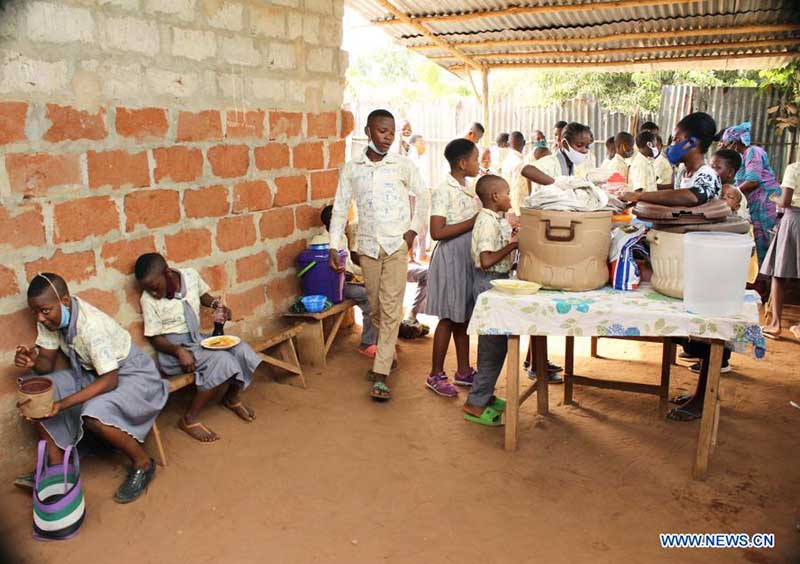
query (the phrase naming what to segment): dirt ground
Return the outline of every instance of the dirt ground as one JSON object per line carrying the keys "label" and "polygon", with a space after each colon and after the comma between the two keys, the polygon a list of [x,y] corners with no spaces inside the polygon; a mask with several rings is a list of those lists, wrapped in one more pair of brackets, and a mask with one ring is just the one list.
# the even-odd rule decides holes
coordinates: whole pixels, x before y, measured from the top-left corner
{"label": "dirt ground", "polygon": [[[129,506],[116,505],[110,497],[125,473],[119,457],[87,455],[82,464],[88,514],[78,538],[64,543],[44,543],[31,540],[31,499],[9,485],[0,491],[1,533],[18,554],[13,562],[74,564],[90,562],[289,563],[324,562],[364,563],[527,562],[569,563],[730,562],[773,563],[800,562],[800,434],[800,412],[789,405],[790,398],[800,402],[800,343],[770,342],[765,362],[734,354],[734,372],[723,376],[720,435],[706,482],[692,481],[691,472],[699,423],[672,423],[659,416],[656,397],[577,387],[575,406],[562,406],[562,387],[551,386],[551,415],[537,417],[533,400],[522,406],[520,448],[515,454],[502,451],[503,431],[464,422],[460,409],[465,393],[457,401],[437,397],[422,386],[429,367],[430,339],[401,343],[401,369],[390,379],[395,398],[386,405],[369,401],[364,375],[370,362],[355,353],[357,334],[344,334],[336,341],[326,371],[310,374],[308,391],[261,377],[246,394],[258,413],[258,421],[247,426],[221,407],[210,408],[204,420],[224,437],[212,446],[193,442],[174,426],[190,394],[176,393],[160,419],[170,466],[160,469],[146,496]],[[604,340],[600,344],[601,360],[588,359],[589,339],[578,339],[577,373],[657,382],[660,351],[656,345]],[[777,546],[771,550],[661,550],[659,532],[774,532]],[[672,393],[693,390],[695,379],[686,368],[674,368]],[[562,358],[564,339],[553,339],[550,352],[556,361]],[[789,318],[800,317],[796,307]]]}

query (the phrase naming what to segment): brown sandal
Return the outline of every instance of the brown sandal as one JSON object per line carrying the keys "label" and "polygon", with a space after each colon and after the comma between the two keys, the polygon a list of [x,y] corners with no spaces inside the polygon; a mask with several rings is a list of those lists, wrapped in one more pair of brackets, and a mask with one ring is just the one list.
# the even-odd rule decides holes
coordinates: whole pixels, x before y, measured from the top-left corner
{"label": "brown sandal", "polygon": [[[188,423],[184,417],[181,417],[178,423],[178,427],[194,439],[202,443],[211,443],[220,439],[220,436],[206,426],[202,422]],[[199,429],[201,432],[194,431],[194,429]]]}
{"label": "brown sandal", "polygon": [[234,404],[226,401],[223,402],[224,407],[228,408],[240,418],[246,422],[250,423],[254,421],[256,417],[255,412],[251,409],[244,405],[244,403],[240,400]]}

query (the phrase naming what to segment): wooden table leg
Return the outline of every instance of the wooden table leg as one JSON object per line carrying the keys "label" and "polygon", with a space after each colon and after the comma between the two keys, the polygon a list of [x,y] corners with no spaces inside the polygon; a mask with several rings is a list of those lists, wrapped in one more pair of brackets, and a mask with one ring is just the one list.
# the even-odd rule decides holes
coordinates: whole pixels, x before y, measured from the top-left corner
{"label": "wooden table leg", "polygon": [[720,373],[724,343],[716,339],[711,345],[707,381],[704,399],[704,405],[699,434],[695,461],[693,471],[693,477],[698,480],[705,479],[708,467],[711,445],[714,433],[714,422],[720,377]]}
{"label": "wooden table leg", "polygon": [[659,398],[659,409],[662,414],[666,413],[669,403],[669,396],[670,374],[674,356],[674,352],[676,348],[671,338],[664,338],[662,348],[662,357],[661,378]]}
{"label": "wooden table leg", "polygon": [[564,381],[564,404],[567,405],[571,404],[573,400],[573,387],[571,378],[574,373],[574,348],[575,338],[571,336],[566,337]]}
{"label": "wooden table leg", "polygon": [[598,351],[598,337],[591,337],[590,354],[591,358],[599,358]]}
{"label": "wooden table leg", "polygon": [[520,365],[520,336],[509,336],[508,341],[507,366],[506,370],[507,390],[505,420],[505,450],[510,451],[515,451],[517,447],[517,440],[519,413],[519,387]]}
{"label": "wooden table leg", "polygon": [[319,368],[325,367],[326,361],[326,349],[323,326],[323,322],[319,320],[304,321],[304,330],[297,335],[298,352],[303,363]]}
{"label": "wooden table leg", "polygon": [[538,413],[545,416],[549,411],[549,400],[548,396],[549,390],[549,375],[547,361],[547,336],[535,336],[536,359],[537,391],[537,399]]}

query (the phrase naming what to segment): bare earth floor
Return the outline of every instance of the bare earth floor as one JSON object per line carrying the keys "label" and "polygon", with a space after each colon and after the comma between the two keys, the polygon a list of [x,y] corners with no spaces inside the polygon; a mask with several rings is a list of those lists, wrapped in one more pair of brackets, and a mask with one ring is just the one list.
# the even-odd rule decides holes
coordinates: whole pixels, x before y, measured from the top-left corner
{"label": "bare earth floor", "polygon": [[[522,406],[520,450],[512,454],[502,451],[503,431],[464,422],[460,409],[465,393],[457,401],[436,397],[422,385],[429,367],[430,339],[400,344],[401,368],[390,380],[395,398],[386,405],[370,401],[364,376],[370,362],[355,353],[357,335],[345,334],[338,339],[325,372],[309,374],[308,391],[261,377],[245,395],[258,412],[258,421],[248,426],[220,407],[209,408],[204,420],[224,438],[211,446],[194,442],[175,427],[190,393],[175,394],[160,419],[170,465],[160,470],[146,495],[132,505],[119,506],[110,498],[125,472],[118,456],[86,456],[83,465],[88,514],[78,538],[64,543],[42,543],[31,540],[31,499],[10,486],[0,487],[1,534],[18,553],[17,562],[34,563],[300,563],[310,562],[495,563],[526,562],[566,563],[733,562],[772,563],[800,562],[800,432],[800,412],[789,405],[790,398],[800,403],[800,343],[770,341],[767,361],[734,354],[732,374],[723,375],[721,424],[707,482],[695,482],[690,476],[699,424],[665,422],[655,397],[577,387],[575,406],[563,407],[561,386],[551,386],[551,415],[537,417],[534,400]],[[660,353],[656,345],[602,340],[599,352],[610,359],[588,359],[588,339],[578,339],[577,373],[657,382]],[[772,550],[661,550],[659,532],[775,532],[777,547]],[[695,378],[686,368],[673,368],[673,394],[693,390]],[[555,361],[563,355],[563,338],[550,344]]]}

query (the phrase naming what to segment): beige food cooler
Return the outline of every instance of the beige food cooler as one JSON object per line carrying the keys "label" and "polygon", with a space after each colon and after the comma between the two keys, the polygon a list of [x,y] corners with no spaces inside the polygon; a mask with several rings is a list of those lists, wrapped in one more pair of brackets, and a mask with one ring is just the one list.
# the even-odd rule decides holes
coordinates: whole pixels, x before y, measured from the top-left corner
{"label": "beige food cooler", "polygon": [[523,280],[539,283],[546,289],[573,291],[588,291],[602,287],[609,281],[608,258],[611,241],[612,211],[584,212],[565,212],[523,208],[521,212],[519,238],[519,257],[518,277]]}

